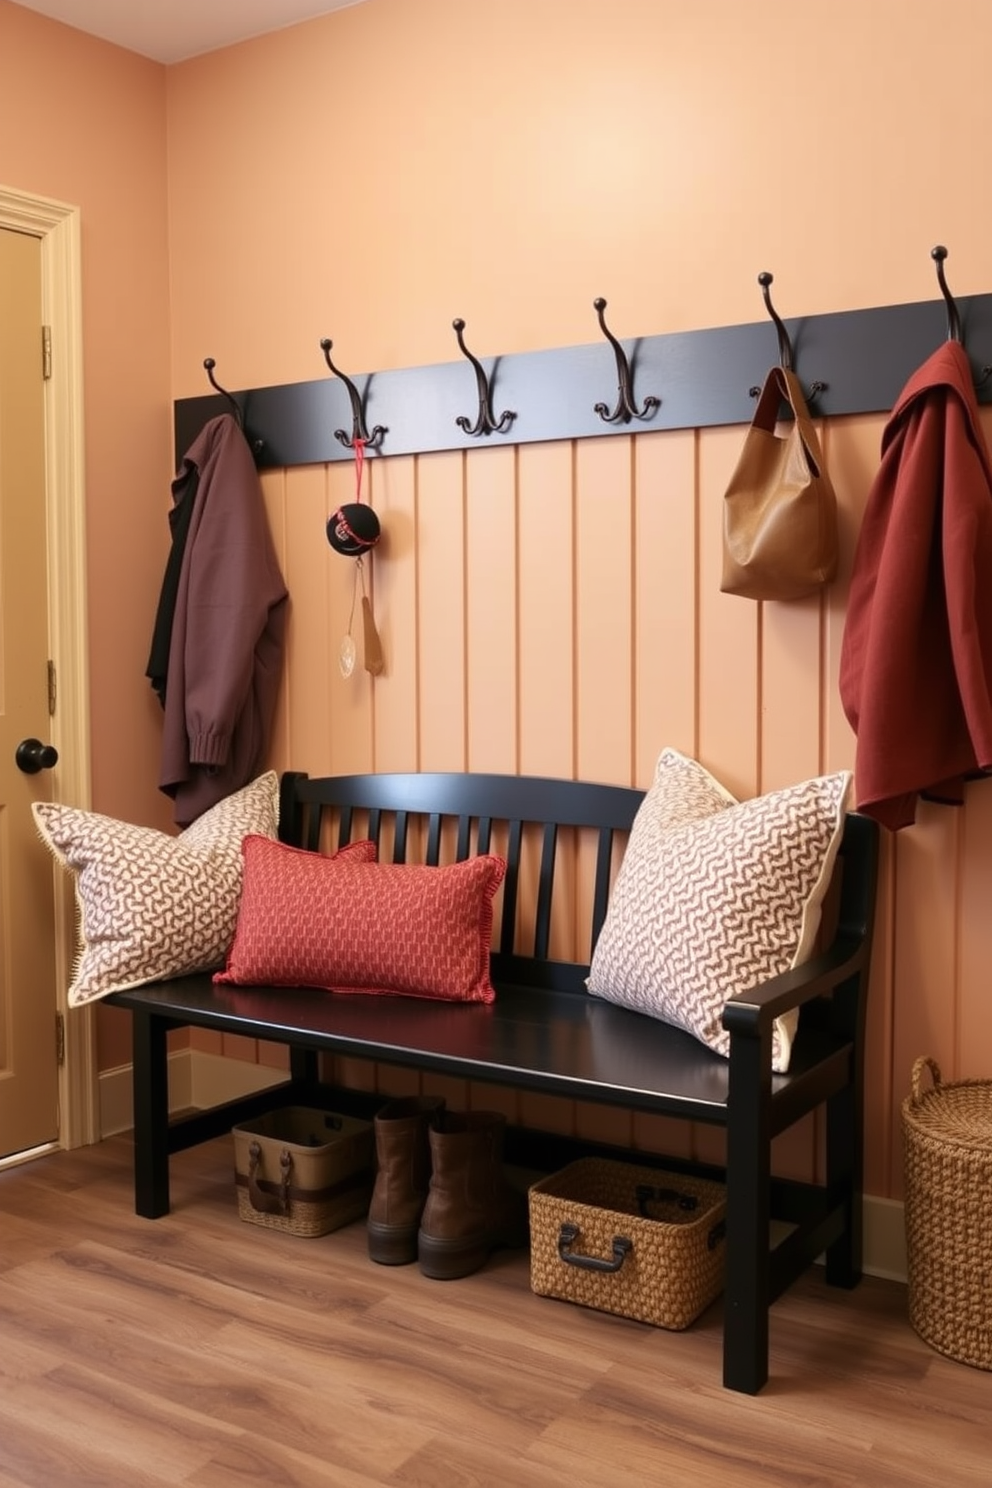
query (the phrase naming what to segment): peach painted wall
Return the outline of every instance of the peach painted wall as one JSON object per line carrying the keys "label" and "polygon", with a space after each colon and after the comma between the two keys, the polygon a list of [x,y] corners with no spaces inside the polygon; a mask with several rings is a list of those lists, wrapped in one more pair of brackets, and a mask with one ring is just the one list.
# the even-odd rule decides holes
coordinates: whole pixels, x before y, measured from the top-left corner
{"label": "peach painted wall", "polygon": [[[758,270],[773,270],[779,310],[791,316],[935,297],[931,246],[949,245],[948,277],[957,295],[990,292],[992,140],[984,116],[992,11],[984,0],[947,0],[940,13],[899,0],[843,0],[816,12],[773,0],[759,14],[735,0],[504,1],[497,9],[451,0],[370,0],[327,18],[175,67],[167,72],[174,396],[201,394],[206,353],[234,388],[321,377],[320,336],[331,335],[340,364],[352,373],[457,359],[450,320],[464,315],[472,347],[482,356],[595,341],[594,296],[604,294],[621,338],[761,319]],[[369,490],[386,532],[374,559],[376,607],[388,660],[383,678],[340,680],[334,660],[348,610],[350,573],[321,537],[326,511],[352,488],[344,466],[269,473],[263,483],[293,602],[289,665],[272,760],[313,770],[468,766],[646,783],[663,744],[693,752],[741,795],[854,763],[854,742],[837,702],[836,675],[850,557],[878,451],[882,417],[832,420],[823,437],[841,501],[845,564],[828,599],[763,609],[718,594],[719,498],[740,441],[739,428],[375,460]],[[869,1047],[869,1191],[899,1193],[898,1106],[916,1053],[935,1053],[948,1076],[992,1070],[992,1034],[986,1011],[992,936],[983,910],[992,859],[992,787],[975,786],[962,813],[923,808],[918,827],[887,843]],[[526,1119],[710,1153],[708,1137],[507,1093],[467,1092],[454,1081],[452,1099],[499,1100]],[[818,1141],[811,1130],[783,1147],[781,1167],[808,1170]],[[395,1072],[351,1069],[348,1076],[396,1089]]]}
{"label": "peach painted wall", "polygon": [[318,339],[331,335],[345,371],[398,367],[458,358],[450,320],[464,315],[473,347],[492,354],[588,342],[599,336],[591,299],[604,294],[618,335],[630,336],[754,320],[763,313],[755,275],[769,267],[782,313],[795,315],[930,298],[935,288],[929,249],[938,241],[949,245],[948,276],[958,295],[988,291],[987,205],[979,188],[992,159],[984,108],[992,14],[986,0],[948,0],[941,10],[904,0],[838,0],[820,9],[772,0],[758,11],[739,0],[608,0],[369,0],[329,16],[168,70],[174,395],[203,392],[202,357],[211,353],[236,387],[305,380],[325,373]]}
{"label": "peach painted wall", "polygon": [[[144,677],[154,604],[167,549],[168,485],[172,471],[166,202],[166,69],[15,5],[0,0],[0,180],[4,186],[78,206],[81,216],[86,480],[93,792],[95,810],[164,827],[170,821],[156,788],[157,708]],[[103,1008],[99,1022],[102,1068],[128,1058],[127,1017]],[[103,1035],[106,1028],[118,1030],[107,1047]]]}

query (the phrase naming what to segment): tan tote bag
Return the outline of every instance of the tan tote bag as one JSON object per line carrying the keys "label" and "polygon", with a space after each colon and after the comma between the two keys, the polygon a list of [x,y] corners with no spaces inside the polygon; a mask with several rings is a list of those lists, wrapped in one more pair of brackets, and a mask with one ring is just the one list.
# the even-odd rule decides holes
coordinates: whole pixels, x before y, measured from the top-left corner
{"label": "tan tote bag", "polygon": [[[793,372],[777,365],[767,375],[736,468],[724,495],[723,568],[721,591],[755,600],[794,600],[813,593],[834,579],[837,563],[837,525],[835,493],[824,469],[817,433],[811,422],[799,380]],[[790,404],[794,417],[781,434],[776,432],[780,403]]]}

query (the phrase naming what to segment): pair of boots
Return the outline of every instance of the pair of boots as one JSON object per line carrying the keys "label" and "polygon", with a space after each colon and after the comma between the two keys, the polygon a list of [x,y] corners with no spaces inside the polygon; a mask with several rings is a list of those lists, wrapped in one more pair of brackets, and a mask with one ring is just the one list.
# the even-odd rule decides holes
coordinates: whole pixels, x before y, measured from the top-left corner
{"label": "pair of boots", "polygon": [[502,1165],[505,1118],[498,1112],[447,1112],[443,1097],[410,1097],[389,1102],[374,1118],[377,1171],[367,1223],[369,1258],[386,1266],[419,1261],[424,1276],[442,1280],[463,1277],[481,1268],[494,1248],[526,1245],[528,1238],[527,1198],[507,1183]]}

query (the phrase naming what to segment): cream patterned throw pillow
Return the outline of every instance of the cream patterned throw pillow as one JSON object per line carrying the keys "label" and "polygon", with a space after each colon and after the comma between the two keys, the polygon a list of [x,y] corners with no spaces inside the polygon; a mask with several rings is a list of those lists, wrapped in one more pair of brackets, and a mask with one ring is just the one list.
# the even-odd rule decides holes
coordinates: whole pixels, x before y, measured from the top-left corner
{"label": "cream patterned throw pillow", "polygon": [[38,831],[56,858],[74,874],[81,944],[68,994],[69,1005],[80,1005],[149,980],[174,977],[216,967],[224,961],[235,932],[242,884],[242,840],[249,834],[276,837],[279,779],[270,771],[212,807],[177,836],[63,805],[35,802],[33,811]]}
{"label": "cream patterned throw pillow", "polygon": [[[813,951],[824,898],[840,842],[851,784],[849,771],[817,778],[737,804],[698,763],[667,749],[658,760],[654,782],[637,813],[586,983],[591,994],[679,1026],[722,1055],[729,1054],[729,1039],[720,1022],[726,1000],[808,960]],[[776,1020],[773,1036],[773,1070],[787,1071],[799,1013],[794,1012]]]}

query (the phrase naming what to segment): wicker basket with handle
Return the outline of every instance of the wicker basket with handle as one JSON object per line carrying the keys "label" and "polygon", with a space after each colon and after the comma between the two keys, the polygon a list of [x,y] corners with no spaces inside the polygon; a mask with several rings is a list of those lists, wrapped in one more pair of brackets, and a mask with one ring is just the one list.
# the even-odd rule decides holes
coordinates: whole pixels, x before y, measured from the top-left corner
{"label": "wicker basket with handle", "polygon": [[685,1329],[721,1292],[724,1277],[726,1192],[724,1186],[702,1178],[597,1158],[581,1158],[529,1189],[531,1241],[531,1285],[533,1292],[675,1330]]}
{"label": "wicker basket with handle", "polygon": [[283,1107],[234,1127],[235,1167],[239,1215],[244,1221],[299,1236],[320,1237],[367,1214],[373,1182],[373,1124],[352,1117],[306,1107]]}
{"label": "wicker basket with handle", "polygon": [[[992,1080],[942,1081],[938,1063],[924,1055],[912,1066],[911,1093],[902,1103],[905,1186],[905,1208],[910,1320],[917,1333],[937,1351],[957,1361],[987,1370],[992,1369]],[[928,1069],[933,1083],[925,1089],[923,1075]]]}

